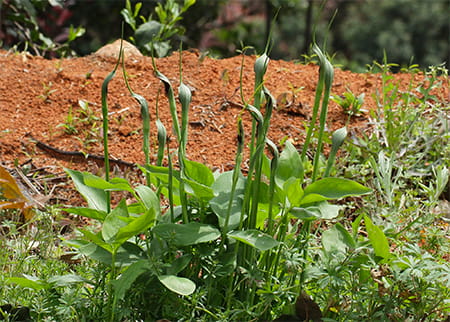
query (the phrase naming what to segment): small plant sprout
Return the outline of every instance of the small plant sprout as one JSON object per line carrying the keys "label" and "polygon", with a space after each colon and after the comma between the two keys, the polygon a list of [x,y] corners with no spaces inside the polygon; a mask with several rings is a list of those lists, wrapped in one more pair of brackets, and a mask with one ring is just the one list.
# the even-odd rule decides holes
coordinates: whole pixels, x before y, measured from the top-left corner
{"label": "small plant sprout", "polygon": [[42,84],[43,88],[43,92],[41,95],[37,96],[45,102],[49,102],[50,100],[50,95],[58,90],[54,89],[52,89],[53,84],[51,81],[47,84],[43,82]]}
{"label": "small plant sprout", "polygon": [[80,123],[83,123],[87,125],[92,125],[98,121],[100,121],[100,118],[95,115],[94,111],[90,108],[89,103],[89,102],[84,100],[80,100],[78,101],[80,108],[77,112],[81,115],[78,119]]}
{"label": "small plant sprout", "polygon": [[61,123],[56,126],[57,128],[61,127],[63,128],[65,133],[70,135],[75,134],[78,132],[77,127],[76,129],[77,117],[76,119],[73,115],[73,109],[72,105],[69,105],[69,109],[68,114],[66,118],[64,123]]}
{"label": "small plant sprout", "polygon": [[359,116],[363,113],[368,112],[362,108],[364,102],[365,94],[363,93],[357,96],[349,90],[343,94],[341,95],[334,95],[330,98],[340,106],[341,106],[345,113],[349,114],[351,116]]}

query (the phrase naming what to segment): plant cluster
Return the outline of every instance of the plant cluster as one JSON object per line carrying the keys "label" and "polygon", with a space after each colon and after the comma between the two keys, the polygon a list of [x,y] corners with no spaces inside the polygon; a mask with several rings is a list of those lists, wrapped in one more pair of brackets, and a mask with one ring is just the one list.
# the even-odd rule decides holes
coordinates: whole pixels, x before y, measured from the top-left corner
{"label": "plant cluster", "polygon": [[85,33],[85,29],[81,27],[74,28],[72,25],[64,31],[61,27],[66,20],[70,17],[70,13],[65,5],[65,1],[59,0],[46,1],[40,0],[8,0],[0,2],[0,45],[3,47],[13,47],[20,50],[30,51],[37,55],[46,56],[52,56],[56,55],[61,56],[73,55],[70,45],[73,41]]}
{"label": "plant cluster", "polygon": [[[4,273],[0,277],[0,317],[13,320],[23,316],[37,320],[194,320],[198,321],[271,320],[281,317],[291,320],[321,319],[332,321],[390,320],[444,320],[449,314],[450,267],[448,263],[448,225],[445,214],[450,163],[448,106],[434,95],[433,89],[448,85],[447,71],[441,66],[429,68],[421,84],[414,84],[415,65],[410,67],[411,83],[403,93],[390,72],[393,64],[375,63],[371,70],[379,69],[383,86],[375,97],[379,108],[369,113],[374,130],[346,142],[347,128],[340,128],[330,135],[326,130],[327,113],[334,73],[333,66],[316,45],[314,51],[320,65],[319,78],[311,119],[306,128],[304,145],[300,151],[289,141],[276,144],[267,138],[275,100],[263,83],[269,60],[267,52],[258,57],[254,65],[255,81],[251,103],[241,94],[243,105],[237,120],[235,161],[234,170],[220,173],[186,157],[191,92],[184,82],[180,57],[178,91],[154,63],[154,75],[162,82],[169,105],[176,143],[167,141],[167,132],[156,105],[156,118],[152,124],[147,100],[130,87],[121,52],[115,69],[106,77],[102,87],[102,131],[106,173],[103,178],[89,173],[65,169],[88,206],[67,208],[66,212],[90,218],[90,224],[78,229],[75,237],[55,243],[55,219],[60,217],[58,208],[49,213],[37,211],[32,220],[26,198],[7,171],[0,167],[1,207],[13,212],[23,211],[29,222],[20,228],[16,219],[1,221],[0,264]],[[108,148],[109,117],[107,99],[108,87],[121,63],[127,91],[141,106],[144,164],[139,167],[145,177],[145,184],[135,185],[120,177],[111,177]],[[97,124],[87,102],[80,101],[79,116],[68,118],[63,128],[73,131],[78,123]],[[242,118],[247,112],[252,118],[252,132],[244,133]],[[241,170],[246,146],[249,150],[249,166],[246,176]],[[119,192],[128,196],[113,205],[111,196]],[[150,125],[156,126],[157,136],[153,141],[150,137]],[[151,163],[152,141],[156,142],[155,162]],[[330,153],[325,157],[324,146],[330,140]],[[350,93],[347,100],[354,102],[355,95]],[[356,178],[361,184],[346,178]]]}
{"label": "plant cluster", "polygon": [[154,10],[158,18],[153,20],[153,14],[146,18],[139,14],[142,6],[141,2],[136,3],[133,9],[129,0],[127,0],[125,7],[121,12],[125,22],[132,28],[134,35],[129,38],[134,43],[135,43],[144,54],[154,54],[158,57],[163,57],[169,54],[173,47],[172,42],[174,37],[181,37],[185,32],[185,28],[177,23],[182,19],[182,15],[194,4],[196,0],[185,0],[182,6],[175,0],[167,0],[164,4],[158,3]]}

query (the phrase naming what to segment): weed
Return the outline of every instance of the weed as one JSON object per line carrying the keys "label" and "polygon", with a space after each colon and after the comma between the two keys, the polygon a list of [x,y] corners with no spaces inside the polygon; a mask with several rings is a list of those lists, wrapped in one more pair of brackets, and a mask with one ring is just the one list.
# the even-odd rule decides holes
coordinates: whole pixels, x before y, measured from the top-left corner
{"label": "weed", "polygon": [[43,89],[43,93],[37,97],[41,99],[45,102],[49,102],[50,100],[50,95],[58,90],[54,89],[52,89],[53,84],[52,84],[51,80],[48,84],[42,83]]}
{"label": "weed", "polygon": [[74,119],[73,114],[73,110],[72,105],[69,105],[69,109],[68,114],[66,118],[64,123],[59,124],[55,127],[62,127],[64,130],[64,132],[70,135],[78,133],[78,131],[76,127],[76,119]]}
{"label": "weed", "polygon": [[349,114],[349,116],[360,116],[362,112],[368,112],[362,109],[362,108],[364,101],[365,94],[363,93],[357,96],[350,91],[348,89],[348,91],[339,96],[340,95],[334,95],[331,99],[339,105],[341,106],[345,113]]}

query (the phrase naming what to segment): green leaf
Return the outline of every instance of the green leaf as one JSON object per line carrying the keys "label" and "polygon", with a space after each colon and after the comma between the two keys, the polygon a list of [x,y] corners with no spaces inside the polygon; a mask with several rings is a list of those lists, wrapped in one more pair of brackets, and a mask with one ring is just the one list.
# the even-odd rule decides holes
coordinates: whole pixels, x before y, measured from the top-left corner
{"label": "green leaf", "polygon": [[76,188],[85,199],[88,203],[89,208],[91,208],[105,212],[107,212],[107,201],[108,203],[107,193],[103,190],[87,186],[84,181],[86,176],[93,176],[87,172],[83,173],[75,170],[65,169],[67,168],[63,169],[67,172],[74,182]]}
{"label": "green leaf", "polygon": [[224,226],[228,212],[230,198],[232,198],[231,205],[229,212],[228,230],[236,229],[239,225],[245,189],[246,178],[240,174],[236,185],[235,191],[233,196],[231,196],[233,175],[233,171],[228,171],[220,174],[216,179],[212,187],[215,196],[209,203],[213,211],[217,217],[221,228]]}
{"label": "green leaf", "polygon": [[41,280],[36,277],[31,276],[27,275],[24,274],[25,277],[11,277],[6,279],[6,283],[10,283],[18,285],[22,287],[32,289],[38,291],[38,290],[47,289],[51,286],[47,283],[46,282]]}
{"label": "green leaf", "polygon": [[307,205],[315,203],[317,203],[325,201],[329,199],[325,196],[318,194],[311,193],[307,195],[303,194],[303,197],[300,202],[299,206],[302,205]]}
{"label": "green leaf", "polygon": [[214,182],[214,177],[212,171],[205,165],[201,163],[185,159],[184,162],[184,171],[187,177],[190,179],[206,186],[211,186]]}
{"label": "green leaf", "polygon": [[382,257],[384,259],[391,257],[390,249],[388,240],[383,232],[378,226],[374,225],[370,218],[368,216],[364,216],[364,220],[368,235],[370,241],[375,252],[376,256]]}
{"label": "green leaf", "polygon": [[212,241],[220,237],[220,232],[215,228],[211,226],[203,224],[197,223],[180,224],[168,223],[159,224],[153,228],[153,232],[159,237],[165,240],[178,246],[185,246]]}
{"label": "green leaf", "polygon": [[308,207],[304,207],[306,208],[300,207],[293,207],[290,211],[291,214],[295,217],[304,221],[308,221],[315,220],[319,218],[320,218],[321,213],[319,207],[315,206],[312,206]]}
{"label": "green leaf", "polygon": [[79,230],[84,236],[87,240],[92,242],[96,245],[100,247],[101,247],[109,252],[112,252],[113,250],[112,245],[111,245],[103,240],[101,237],[101,232],[94,234],[88,230],[80,229]]}
{"label": "green leaf", "polygon": [[177,274],[187,267],[187,266],[190,262],[192,260],[193,256],[192,254],[186,254],[176,258],[172,263],[170,267],[167,268],[166,273],[168,275],[175,275]]}
{"label": "green leaf", "polygon": [[89,218],[98,220],[103,222],[107,214],[105,211],[102,211],[90,208],[77,207],[74,207],[70,208],[66,208],[63,210],[69,213],[75,214]]}
{"label": "green leaf", "polygon": [[119,204],[111,213],[107,215],[103,224],[102,230],[101,230],[104,241],[108,243],[115,243],[115,237],[118,231],[123,227],[127,225],[127,222],[123,219],[128,217],[128,210],[124,199]]}
{"label": "green leaf", "polygon": [[270,249],[279,245],[279,242],[269,235],[265,234],[258,230],[247,230],[245,231],[233,231],[228,233],[228,237],[232,238],[239,241],[251,246],[261,251],[265,251]]}
{"label": "green leaf", "polygon": [[303,207],[294,207],[290,210],[291,214],[298,218],[306,221],[311,220],[322,219],[326,219],[328,220],[336,218],[339,214],[340,206],[336,205],[332,205],[325,201],[321,201],[319,202],[313,203]]}
{"label": "green leaf", "polygon": [[144,45],[148,43],[153,41],[156,36],[158,36],[159,33],[162,27],[162,26],[159,22],[152,20],[140,25],[136,30],[135,33],[135,38],[138,44],[140,45]]}
{"label": "green leaf", "polygon": [[77,248],[80,253],[86,256],[109,266],[111,265],[112,255],[111,257],[111,252],[108,251],[92,242],[84,240],[72,240],[65,243],[72,247]]}
{"label": "green leaf", "polygon": [[112,178],[109,182],[97,176],[87,173],[84,176],[84,182],[87,186],[103,190],[110,191],[124,191],[133,192],[132,188],[127,180],[122,178]]}
{"label": "green leaf", "polygon": [[170,290],[180,295],[182,295],[186,296],[191,294],[195,291],[196,287],[195,283],[188,279],[187,278],[179,277],[172,275],[163,275],[158,277],[160,282],[166,287]]}
{"label": "green leaf", "polygon": [[289,201],[291,207],[295,207],[300,205],[304,194],[303,190],[301,186],[301,179],[298,179],[294,177],[292,177],[283,183],[283,192],[286,196]]}
{"label": "green leaf", "polygon": [[155,211],[152,207],[151,209],[149,209],[143,214],[133,218],[131,222],[125,226],[124,226],[119,229],[115,238],[115,243],[121,244],[130,238],[140,233],[145,231],[154,225],[156,216],[155,215]]}
{"label": "green leaf", "polygon": [[346,253],[347,249],[352,249],[356,247],[356,244],[349,232],[339,223],[337,223],[330,229],[323,232],[322,237],[322,244],[325,251],[327,253],[339,252]]}
{"label": "green leaf", "polygon": [[[71,240],[70,242],[66,242],[67,245],[74,247],[78,249],[80,253],[95,260],[109,266],[113,265],[112,264],[112,256],[110,252],[99,246],[93,243],[82,240]],[[134,243],[126,242],[116,251],[116,260],[115,265],[119,267],[124,267],[128,266],[132,264],[138,260],[147,258],[145,252],[138,246]]]}
{"label": "green leaf", "polygon": [[131,287],[135,280],[142,274],[150,270],[150,266],[148,260],[139,260],[131,265],[122,273],[118,279],[113,281],[114,291],[116,299],[119,300],[123,299],[127,290]]}
{"label": "green leaf", "polygon": [[203,200],[204,202],[208,202],[210,200],[215,196],[213,191],[211,187],[202,184],[192,180],[186,179],[184,179],[184,183],[186,184],[185,189],[186,192],[196,198]]}
{"label": "green leaf", "polygon": [[[302,200],[301,204],[306,204],[320,200],[311,200],[314,199],[318,199],[323,198],[322,200],[338,199],[346,197],[366,194],[371,192],[372,190],[354,181],[342,178],[325,178],[314,182],[308,186],[304,190],[304,196]],[[319,195],[317,196],[309,196],[311,195]]]}
{"label": "green leaf", "polygon": [[157,196],[154,191],[147,186],[143,185],[141,185],[137,187],[136,186],[135,190],[145,206],[146,209],[152,209],[155,211],[155,215],[158,216],[160,215],[160,202]]}
{"label": "green leaf", "polygon": [[276,170],[276,174],[275,178],[276,182],[279,187],[283,187],[284,183],[291,178],[296,178],[298,179],[303,177],[303,166],[300,155],[294,145],[287,139],[284,150],[282,152],[278,161],[278,166]]}
{"label": "green leaf", "polygon": [[171,48],[170,42],[168,41],[161,41],[153,43],[153,47],[156,53],[156,56],[159,57],[163,57],[167,55]]}

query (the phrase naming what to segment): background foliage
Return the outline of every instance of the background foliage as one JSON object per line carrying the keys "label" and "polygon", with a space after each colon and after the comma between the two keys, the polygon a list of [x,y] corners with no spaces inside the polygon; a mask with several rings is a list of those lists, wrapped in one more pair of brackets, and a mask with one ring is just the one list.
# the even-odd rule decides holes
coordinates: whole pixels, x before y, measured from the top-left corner
{"label": "background foliage", "polygon": [[[450,4],[448,0],[421,1],[417,0],[382,0],[378,1],[358,0],[354,1],[330,0],[324,2],[317,0],[197,0],[178,23],[187,31],[183,34],[174,35],[173,44],[182,39],[186,47],[199,48],[221,57],[235,55],[242,43],[255,47],[258,52],[262,52],[265,44],[271,17],[280,9],[274,31],[274,45],[271,58],[298,59],[302,52],[306,55],[314,24],[318,42],[327,39],[327,51],[336,54],[334,62],[358,71],[375,60],[382,61],[384,49],[388,54],[388,61],[404,65],[411,65],[411,60],[423,67],[449,61],[449,36],[448,9]],[[120,36],[122,17],[120,13],[125,6],[125,1],[72,0],[66,1],[20,0],[2,0],[0,4],[0,40],[4,49],[20,44],[19,48],[25,48],[24,44],[29,40],[21,31],[20,25],[33,29],[30,38],[35,42],[41,42],[46,49],[43,53],[58,51],[59,47],[51,46],[51,42],[60,43],[70,39],[70,48],[80,55],[88,54]],[[143,4],[139,14],[145,19],[156,18],[154,9],[162,0],[140,0]],[[69,39],[69,25],[84,27],[86,31],[82,37]],[[133,35],[133,29],[126,25],[125,32],[126,39]],[[132,0],[130,5],[134,6],[140,1]],[[60,50],[59,55],[71,53]],[[176,0],[181,6],[184,1]],[[311,13],[308,22],[308,9]]]}

